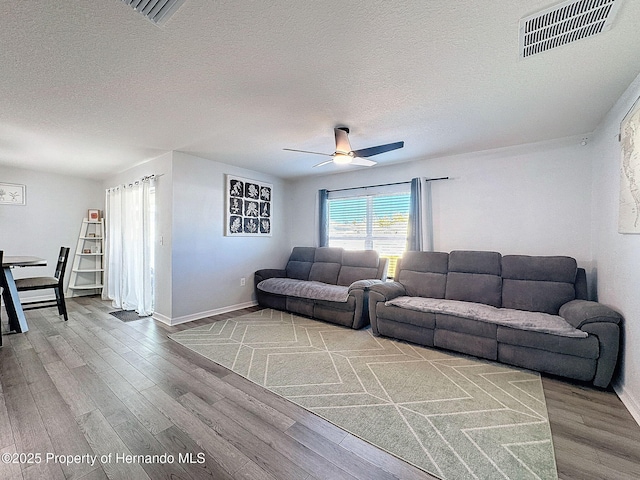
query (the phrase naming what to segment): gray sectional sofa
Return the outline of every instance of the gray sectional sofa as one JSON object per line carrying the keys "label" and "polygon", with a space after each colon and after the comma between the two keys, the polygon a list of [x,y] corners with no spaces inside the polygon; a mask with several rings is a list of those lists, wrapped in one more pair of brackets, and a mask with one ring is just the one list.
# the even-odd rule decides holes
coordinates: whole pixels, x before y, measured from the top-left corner
{"label": "gray sectional sofa", "polygon": [[436,252],[407,252],[396,269],[395,281],[371,285],[368,292],[369,314],[373,333],[428,346],[434,346],[526,368],[588,382],[603,389],[609,385],[617,362],[620,340],[621,316],[604,305],[587,300],[586,275],[573,258],[557,256],[502,255],[498,252],[478,251],[454,251],[450,253]]}
{"label": "gray sectional sofa", "polygon": [[285,269],[264,269],[256,271],[254,278],[256,295],[259,305],[270,308],[287,311],[358,329],[369,324],[367,300],[366,294],[368,287],[385,279],[387,274],[388,260],[380,258],[377,252],[372,250],[352,251],[328,247],[294,247]]}

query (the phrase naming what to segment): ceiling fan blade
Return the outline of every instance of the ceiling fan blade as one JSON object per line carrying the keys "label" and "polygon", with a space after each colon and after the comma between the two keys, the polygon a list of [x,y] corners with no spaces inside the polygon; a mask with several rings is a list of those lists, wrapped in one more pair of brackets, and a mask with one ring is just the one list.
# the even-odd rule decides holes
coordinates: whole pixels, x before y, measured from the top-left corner
{"label": "ceiling fan blade", "polygon": [[347,154],[351,152],[351,148],[350,143],[348,137],[349,129],[345,127],[337,127],[334,128],[336,144],[336,152],[344,153]]}
{"label": "ceiling fan blade", "polygon": [[317,152],[308,151],[293,149],[284,148],[283,150],[288,151],[304,153],[320,155],[327,156],[333,156],[333,154],[329,154]]}
{"label": "ceiling fan blade", "polygon": [[318,167],[333,163],[333,160],[327,160],[329,161],[322,162],[313,166],[314,168],[317,167]]}
{"label": "ceiling fan blade", "polygon": [[390,151],[402,148],[404,147],[404,141],[399,142],[371,147],[354,151],[352,153],[357,157],[368,157],[376,155]]}
{"label": "ceiling fan blade", "polygon": [[355,159],[354,157],[350,164],[352,165],[365,166],[372,166],[376,164],[377,162],[370,160],[356,157]]}

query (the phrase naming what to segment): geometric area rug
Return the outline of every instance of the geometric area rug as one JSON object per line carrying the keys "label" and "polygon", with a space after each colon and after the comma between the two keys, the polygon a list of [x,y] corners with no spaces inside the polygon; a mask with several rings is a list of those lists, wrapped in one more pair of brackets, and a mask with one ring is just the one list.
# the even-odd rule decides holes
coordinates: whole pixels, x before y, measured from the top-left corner
{"label": "geometric area rug", "polygon": [[368,442],[442,479],[557,479],[556,465],[541,380],[537,373],[449,352],[426,348],[372,335],[370,329],[355,330],[314,320],[275,310],[267,309],[172,334],[170,338],[186,347],[322,417]]}

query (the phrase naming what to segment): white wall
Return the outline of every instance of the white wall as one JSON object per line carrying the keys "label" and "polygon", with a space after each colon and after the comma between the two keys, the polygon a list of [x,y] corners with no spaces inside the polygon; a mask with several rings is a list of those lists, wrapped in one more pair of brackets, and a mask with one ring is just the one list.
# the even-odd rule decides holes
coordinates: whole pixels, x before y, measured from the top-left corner
{"label": "white wall", "polygon": [[449,177],[450,180],[432,182],[432,196],[435,250],[448,251],[459,249],[492,250],[505,254],[566,255],[575,257],[582,266],[591,271],[591,203],[591,158],[590,147],[580,145],[580,139],[571,139],[437,159],[426,160],[386,167],[377,167],[346,170],[342,174],[308,178],[292,182],[288,205],[288,215],[291,225],[290,245],[317,245],[317,193],[320,188],[334,189],[406,181],[418,176],[430,178]]}
{"label": "white wall", "polygon": [[[87,210],[91,208],[104,209],[104,194],[100,182],[76,177],[65,176],[4,166],[0,166],[0,182],[26,185],[26,206],[0,205],[0,247],[6,255],[31,255],[46,258],[48,265],[44,267],[15,268],[13,273],[16,278],[32,276],[51,276],[54,270],[60,247],[65,246],[71,248],[67,272],[65,276],[65,289],[68,283],[72,263],[83,218],[87,217]],[[22,297],[53,297],[47,291],[45,295],[28,291]]]}
{"label": "white wall", "polygon": [[[257,172],[201,158],[180,152],[174,152],[173,157],[172,291],[172,303],[171,322],[176,323],[247,306],[255,303],[253,280],[255,270],[261,268],[282,267],[289,253],[286,244],[288,226],[284,213],[284,183],[280,179]],[[225,174],[232,174],[273,184],[273,235],[269,237],[228,237],[224,235],[225,188]],[[246,280],[245,286],[240,286],[240,280],[243,276]]]}
{"label": "white wall", "polygon": [[620,185],[620,171],[621,151],[618,136],[621,122],[635,101],[640,95],[640,75],[609,113],[594,137],[593,200],[593,249],[598,281],[598,299],[621,313],[625,319],[620,373],[614,384],[616,391],[636,420],[640,423],[640,342],[640,297],[637,292],[640,281],[640,235],[623,235],[618,233],[618,212]]}
{"label": "white wall", "polygon": [[[169,324],[176,324],[248,306],[255,304],[253,274],[257,268],[282,267],[289,253],[286,246],[287,222],[284,213],[284,182],[272,176],[179,152],[171,152],[109,178],[104,187],[130,182],[150,173],[160,175],[156,183],[157,216],[155,306],[154,317]],[[232,174],[273,184],[273,237],[228,237],[224,236],[225,174]],[[240,278],[245,278],[245,286],[240,285]]]}

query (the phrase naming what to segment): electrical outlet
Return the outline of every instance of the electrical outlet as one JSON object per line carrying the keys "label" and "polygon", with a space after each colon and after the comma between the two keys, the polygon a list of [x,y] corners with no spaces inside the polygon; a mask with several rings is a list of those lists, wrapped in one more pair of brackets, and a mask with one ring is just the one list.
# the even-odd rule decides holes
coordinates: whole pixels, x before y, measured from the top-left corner
{"label": "electrical outlet", "polygon": [[245,286],[246,282],[246,281],[245,277],[241,277],[243,278],[240,278],[240,286]]}

